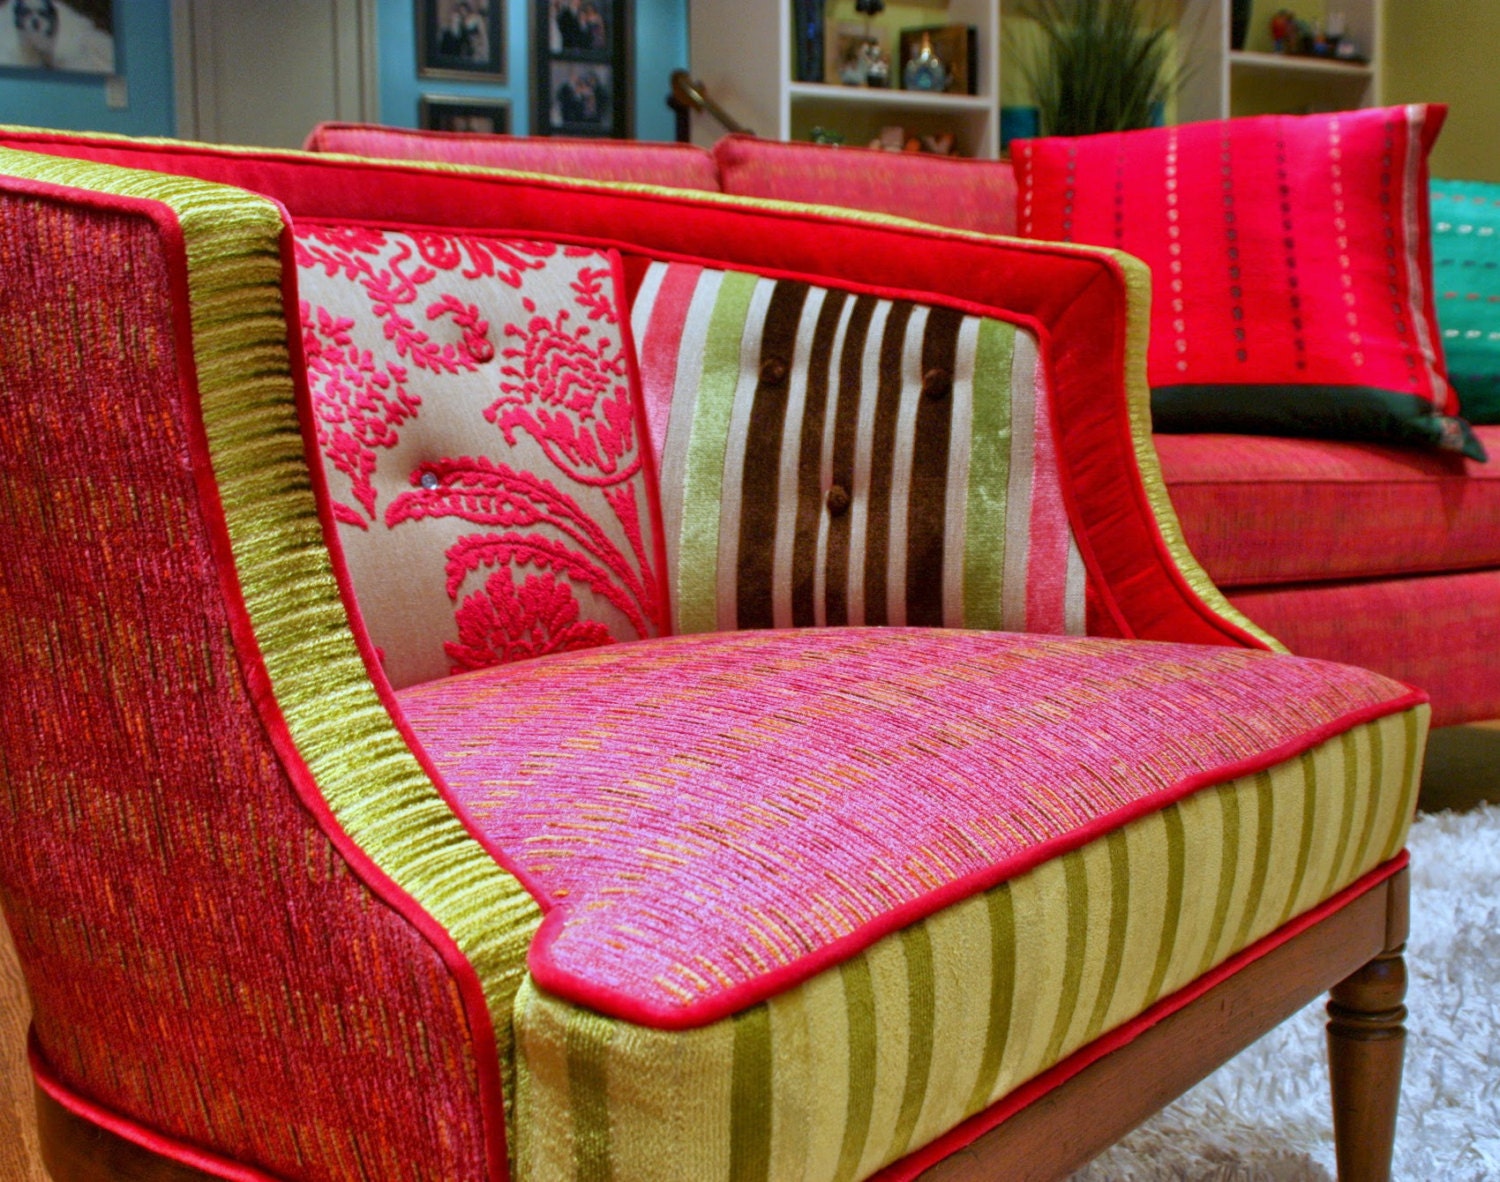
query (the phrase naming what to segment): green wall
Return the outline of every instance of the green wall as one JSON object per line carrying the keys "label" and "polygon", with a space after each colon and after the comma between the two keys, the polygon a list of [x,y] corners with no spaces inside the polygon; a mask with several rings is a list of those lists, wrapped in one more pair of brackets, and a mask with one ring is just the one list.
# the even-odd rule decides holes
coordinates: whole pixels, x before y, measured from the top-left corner
{"label": "green wall", "polygon": [[1383,101],[1390,104],[1429,101],[1449,103],[1449,116],[1432,156],[1432,175],[1448,178],[1500,182],[1500,85],[1496,81],[1496,57],[1500,50],[1500,0],[1385,0],[1385,71]]}

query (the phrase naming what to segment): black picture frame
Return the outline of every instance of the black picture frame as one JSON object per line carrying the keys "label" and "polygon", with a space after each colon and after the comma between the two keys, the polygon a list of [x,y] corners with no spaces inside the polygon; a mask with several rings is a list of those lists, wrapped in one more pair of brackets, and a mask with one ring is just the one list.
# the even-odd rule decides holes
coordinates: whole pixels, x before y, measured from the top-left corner
{"label": "black picture frame", "polygon": [[415,7],[417,33],[418,77],[445,78],[502,83],[506,81],[505,0],[417,0]]}
{"label": "black picture frame", "polygon": [[424,130],[500,135],[511,132],[511,105],[509,100],[476,99],[458,96],[422,95],[419,102],[419,127]]}
{"label": "black picture frame", "polygon": [[532,78],[532,134],[595,138],[630,138],[633,131],[631,69],[631,6],[628,0],[531,0],[531,26],[534,51]]}

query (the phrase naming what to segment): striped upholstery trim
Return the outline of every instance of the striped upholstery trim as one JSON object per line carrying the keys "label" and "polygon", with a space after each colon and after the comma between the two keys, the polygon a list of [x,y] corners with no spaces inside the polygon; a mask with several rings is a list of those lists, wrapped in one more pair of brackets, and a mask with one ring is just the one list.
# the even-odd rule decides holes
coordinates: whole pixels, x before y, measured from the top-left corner
{"label": "striped upholstery trim", "polygon": [[632,308],[644,394],[660,468],[675,631],[844,624],[908,624],[1076,634],[1084,632],[1085,569],[1063,501],[1046,376],[1035,336],[1008,323],[933,306],[686,264],[651,264]]}
{"label": "striped upholstery trim", "polygon": [[897,1160],[1393,858],[1403,847],[1413,806],[1429,711],[1423,706],[1359,726],[1269,770],[1210,788],[879,941],[859,955],[760,1005],[713,1025],[680,1032],[658,1031],[603,1017],[543,994],[528,979],[516,1000],[520,1143],[515,1147],[522,1176],[802,1182],[860,1179]]}

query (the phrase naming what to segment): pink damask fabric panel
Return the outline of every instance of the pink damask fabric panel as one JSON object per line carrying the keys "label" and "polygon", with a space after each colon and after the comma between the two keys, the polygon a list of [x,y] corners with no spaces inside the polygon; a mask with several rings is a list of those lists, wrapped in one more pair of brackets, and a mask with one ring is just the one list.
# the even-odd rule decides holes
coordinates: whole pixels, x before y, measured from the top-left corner
{"label": "pink damask fabric panel", "polygon": [[299,224],[295,234],[304,346],[318,439],[342,544],[361,614],[394,686],[533,656],[660,634],[665,630],[655,503],[627,325],[621,314],[621,272],[617,254],[547,242],[389,230],[371,226]]}

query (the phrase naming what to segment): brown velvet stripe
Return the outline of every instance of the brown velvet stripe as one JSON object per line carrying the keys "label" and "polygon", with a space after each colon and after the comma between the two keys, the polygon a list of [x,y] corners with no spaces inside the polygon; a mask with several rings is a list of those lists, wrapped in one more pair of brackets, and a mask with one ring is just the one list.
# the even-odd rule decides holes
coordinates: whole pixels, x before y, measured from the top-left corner
{"label": "brown velvet stripe", "polygon": [[809,287],[804,282],[777,282],[770,299],[762,337],[760,371],[746,433],[737,562],[737,621],[740,628],[773,628],[773,575],[781,449],[797,330]]}
{"label": "brown velvet stripe", "polygon": [[[832,481],[853,496],[855,453],[863,360],[870,324],[878,302],[873,296],[856,297],[845,333],[845,343],[839,362],[839,379],[834,431]],[[826,623],[831,626],[846,625],[848,621],[848,587],[850,548],[851,512],[829,517],[826,569]]]}
{"label": "brown velvet stripe", "polygon": [[880,626],[888,623],[887,599],[891,501],[897,421],[902,387],[902,366],[907,326],[915,307],[909,301],[892,302],[880,347],[879,376],[872,434],[871,469],[867,506],[864,583],[865,595],[863,625]]}
{"label": "brown velvet stripe", "polygon": [[844,291],[828,290],[816,324],[809,354],[807,388],[799,444],[798,471],[798,499],[793,546],[792,577],[792,616],[795,627],[815,625],[815,593],[818,532],[826,491],[822,484],[821,461],[829,394],[837,388],[830,378],[834,360],[832,355],[842,311],[848,297]]}
{"label": "brown velvet stripe", "polygon": [[922,349],[923,390],[917,406],[908,507],[906,569],[906,623],[910,626],[943,626],[944,589],[943,584],[947,486],[954,395],[952,388],[956,362],[957,338],[964,316],[951,308],[932,307],[927,318]]}

